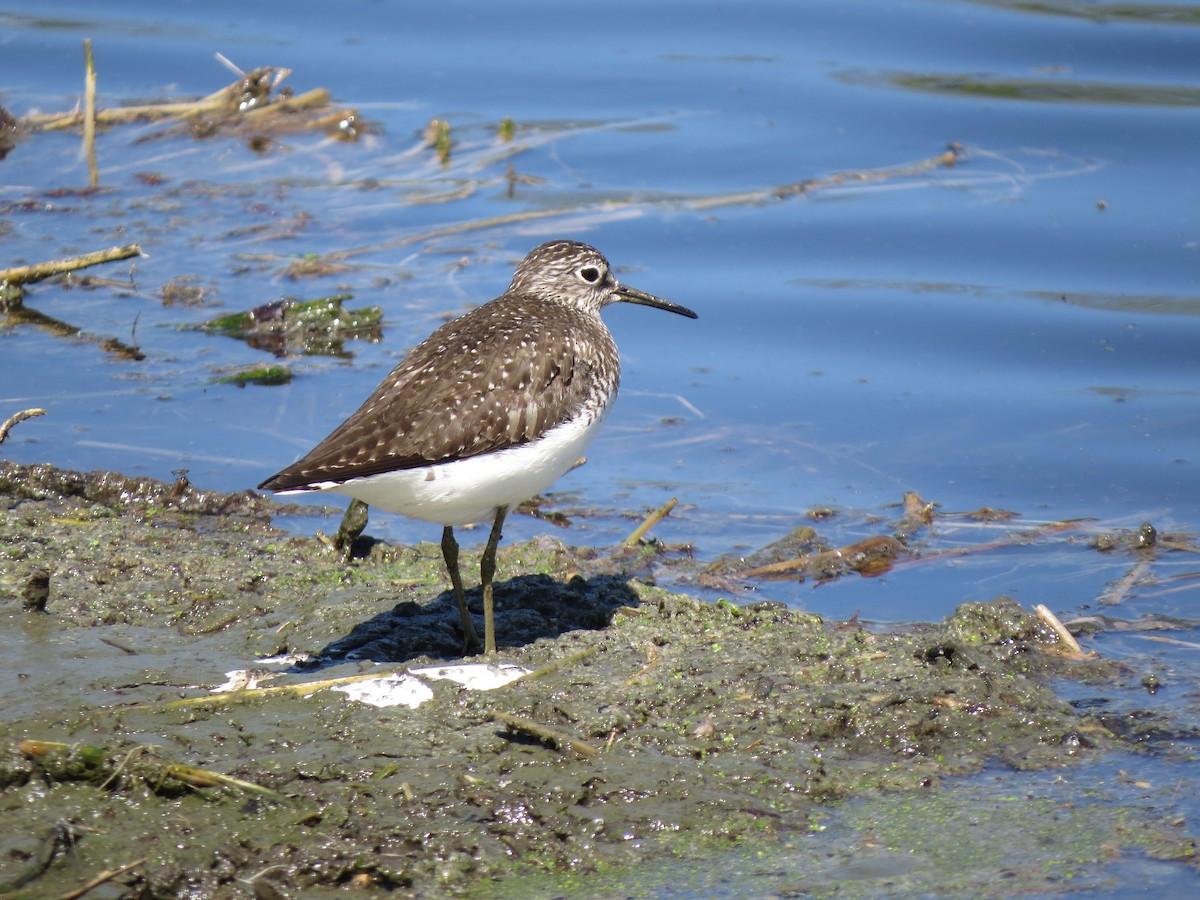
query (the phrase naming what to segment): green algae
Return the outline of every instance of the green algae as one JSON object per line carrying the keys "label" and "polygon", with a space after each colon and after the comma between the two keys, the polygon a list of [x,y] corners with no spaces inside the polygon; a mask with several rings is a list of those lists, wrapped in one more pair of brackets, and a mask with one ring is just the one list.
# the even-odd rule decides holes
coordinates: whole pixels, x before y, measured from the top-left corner
{"label": "green algae", "polygon": [[255,347],[280,353],[285,351],[307,355],[346,356],[344,345],[347,340],[379,341],[383,310],[375,305],[348,310],[344,305],[353,295],[341,294],[312,300],[285,298],[248,310],[224,315],[192,327],[199,330],[243,340]]}
{"label": "green algae", "polygon": [[[36,880],[38,890],[61,893],[87,880],[85,875],[145,858],[122,882],[142,897],[284,895],[369,885],[405,896],[532,890],[537,873],[550,897],[586,878],[632,885],[704,858],[780,861],[818,837],[828,817],[869,801],[872,818],[856,829],[892,854],[914,852],[964,831],[962,819],[929,804],[954,794],[958,778],[995,769],[1066,772],[1127,745],[1099,722],[1058,699],[1042,676],[1096,676],[1107,664],[1060,655],[1055,636],[1011,599],[964,604],[944,622],[882,633],[789,610],[777,603],[705,603],[647,584],[654,554],[575,550],[547,537],[501,548],[496,620],[503,659],[541,673],[486,694],[435,681],[432,700],[417,709],[368,707],[325,689],[177,705],[201,697],[232,668],[272,668],[255,658],[286,653],[301,661],[267,683],[283,685],[457,658],[461,641],[437,546],[382,547],[348,560],[318,539],[286,536],[269,523],[282,507],[254,494],[215,496],[186,485],[0,464],[0,545],[11,564],[0,581],[0,606],[9,613],[0,641],[19,679],[5,688],[0,725],[6,828],[33,835],[62,820],[80,830],[71,857],[56,858]],[[1129,813],[1123,829],[1086,830],[1058,812],[1077,848],[1055,859],[1070,873],[1120,846],[1134,850],[1148,823]],[[496,722],[497,714],[531,720],[600,750],[590,757],[554,748]],[[48,769],[21,751],[32,739],[88,749],[89,767]],[[976,853],[919,885],[959,887],[998,865]],[[44,613],[21,608],[22,571],[50,575]],[[1001,804],[1008,827],[1030,831],[1049,813],[1037,804]],[[779,869],[819,890],[844,890],[833,871],[813,873],[788,864]],[[208,771],[279,795],[263,795],[175,775]],[[170,767],[169,790],[123,761],[136,759]]]}

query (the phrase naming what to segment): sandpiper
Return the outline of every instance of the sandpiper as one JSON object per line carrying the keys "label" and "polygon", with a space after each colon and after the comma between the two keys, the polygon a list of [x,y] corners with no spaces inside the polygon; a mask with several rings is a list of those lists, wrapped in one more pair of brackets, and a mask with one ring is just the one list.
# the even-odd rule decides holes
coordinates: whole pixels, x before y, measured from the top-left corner
{"label": "sandpiper", "polygon": [[490,519],[493,525],[480,562],[485,628],[485,654],[496,654],[493,586],[496,550],[509,507],[542,492],[576,463],[596,433],[617,395],[620,371],[618,349],[599,312],[611,302],[640,303],[696,319],[693,310],[618,283],[605,256],[589,245],[559,239],[533,249],[518,266],[510,286],[501,296],[438,328],[402,360],[353,414],[305,456],[258,486],[283,494],[313,491],[336,491],[388,511],[444,525],[441,547],[461,617],[465,651],[478,649],[478,639],[465,599],[453,527]]}

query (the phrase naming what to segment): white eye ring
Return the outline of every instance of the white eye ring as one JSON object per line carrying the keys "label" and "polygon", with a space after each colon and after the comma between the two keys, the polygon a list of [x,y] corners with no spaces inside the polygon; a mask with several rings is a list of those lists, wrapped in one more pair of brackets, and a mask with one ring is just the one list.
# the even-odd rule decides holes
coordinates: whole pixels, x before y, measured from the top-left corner
{"label": "white eye ring", "polygon": [[596,284],[603,278],[603,271],[600,267],[592,265],[588,265],[577,270],[577,275],[584,281],[590,284]]}

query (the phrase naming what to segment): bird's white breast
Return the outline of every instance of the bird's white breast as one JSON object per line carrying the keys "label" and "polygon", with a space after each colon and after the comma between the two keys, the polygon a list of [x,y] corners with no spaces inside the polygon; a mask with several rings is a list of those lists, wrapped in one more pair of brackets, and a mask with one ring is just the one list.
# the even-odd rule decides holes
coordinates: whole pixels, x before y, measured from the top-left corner
{"label": "bird's white breast", "polygon": [[539,439],[522,445],[451,462],[424,467],[394,471],[346,481],[314,484],[311,489],[339,493],[358,499],[383,510],[445,525],[462,525],[491,519],[499,506],[511,506],[542,492],[572,467],[582,455],[598,430],[609,409],[607,405],[598,410],[592,410],[550,430]]}

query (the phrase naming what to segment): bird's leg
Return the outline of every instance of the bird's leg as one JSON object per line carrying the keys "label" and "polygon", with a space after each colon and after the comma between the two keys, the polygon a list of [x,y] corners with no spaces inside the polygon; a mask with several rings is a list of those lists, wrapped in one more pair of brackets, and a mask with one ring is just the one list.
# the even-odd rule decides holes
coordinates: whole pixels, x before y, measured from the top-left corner
{"label": "bird's leg", "polygon": [[494,603],[493,584],[497,547],[502,535],[502,526],[508,510],[507,506],[502,506],[497,509],[493,525],[481,559],[480,567],[485,619],[485,655],[494,656],[496,651],[494,615]]}
{"label": "bird's leg", "polygon": [[450,525],[444,527],[441,545],[446,568],[449,574],[462,622],[464,641],[464,654],[476,651],[479,646],[479,640],[472,621],[468,607],[458,562],[459,556],[459,548]]}

